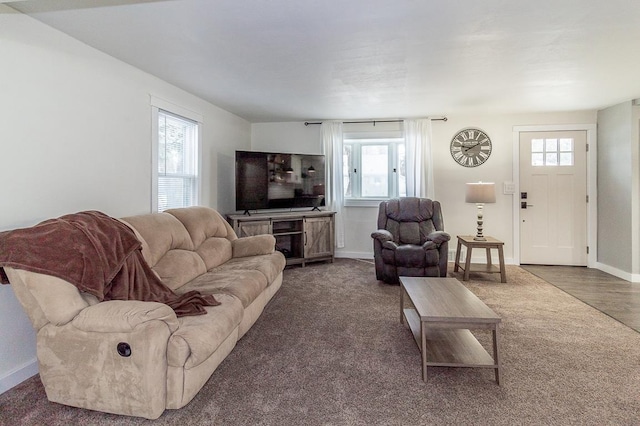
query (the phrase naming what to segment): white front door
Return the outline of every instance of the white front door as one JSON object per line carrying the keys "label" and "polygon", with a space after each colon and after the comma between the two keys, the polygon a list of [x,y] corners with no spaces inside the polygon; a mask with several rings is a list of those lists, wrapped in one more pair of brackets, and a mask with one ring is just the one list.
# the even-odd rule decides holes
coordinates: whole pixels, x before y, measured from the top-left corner
{"label": "white front door", "polygon": [[520,251],[520,263],[527,264],[570,265],[587,266],[587,216],[586,131],[556,131],[552,132],[520,132],[520,195]]}

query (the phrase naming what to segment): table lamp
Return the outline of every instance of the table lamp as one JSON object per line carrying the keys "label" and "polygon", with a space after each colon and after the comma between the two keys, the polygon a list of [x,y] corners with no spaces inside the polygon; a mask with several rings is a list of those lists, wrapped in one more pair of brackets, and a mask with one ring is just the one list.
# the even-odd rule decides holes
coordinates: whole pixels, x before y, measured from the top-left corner
{"label": "table lamp", "polygon": [[477,183],[466,183],[466,196],[465,201],[468,203],[475,203],[477,207],[477,234],[473,239],[477,241],[486,241],[486,239],[483,235],[483,207],[485,203],[496,203],[495,187],[495,183],[487,183],[479,182]]}

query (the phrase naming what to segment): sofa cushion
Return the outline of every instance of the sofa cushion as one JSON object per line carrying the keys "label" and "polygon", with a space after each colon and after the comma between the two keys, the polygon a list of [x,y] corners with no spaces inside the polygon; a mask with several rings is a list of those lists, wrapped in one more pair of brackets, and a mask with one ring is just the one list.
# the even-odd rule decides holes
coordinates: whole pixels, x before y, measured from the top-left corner
{"label": "sofa cushion", "polygon": [[122,221],[130,225],[143,239],[147,246],[143,245],[143,255],[146,255],[144,251],[148,246],[148,252],[145,259],[152,269],[168,287],[174,290],[206,271],[207,267],[201,256],[194,251],[194,246],[189,233],[180,221],[173,215],[164,212],[123,218]]}
{"label": "sofa cushion", "polygon": [[238,238],[229,224],[216,210],[206,207],[193,206],[193,207],[166,210],[165,213],[171,214],[181,222],[189,234],[193,244],[193,249],[202,258],[207,271],[229,260],[232,256],[232,246],[231,242]]}
{"label": "sofa cushion", "polygon": [[136,327],[148,322],[155,321],[163,321],[171,332],[177,331],[179,323],[175,313],[168,305],[156,302],[149,302],[130,300],[113,300],[102,302],[83,310],[73,319],[72,324],[78,329],[87,332],[118,333],[125,333],[134,331]]}
{"label": "sofa cushion", "polygon": [[412,244],[417,245],[421,244],[420,231],[418,222],[401,222],[398,229],[399,237],[399,242],[402,244]]}
{"label": "sofa cushion", "polygon": [[434,213],[433,201],[429,199],[416,198],[412,197],[407,198],[393,199],[386,202],[386,216],[390,219],[400,222],[421,222],[432,218]]}
{"label": "sofa cushion", "polygon": [[211,271],[216,271],[221,272],[237,270],[259,270],[266,278],[268,283],[272,283],[283,270],[286,264],[286,260],[280,251],[276,251],[270,254],[255,256],[234,258],[214,269]]}
{"label": "sofa cushion", "polygon": [[228,294],[233,295],[239,299],[244,307],[248,306],[275,280],[285,267],[286,259],[279,251],[272,254],[240,258],[234,258],[202,275],[195,278],[187,284],[176,290],[177,294],[193,290],[197,290],[204,294]]}
{"label": "sofa cushion", "polygon": [[27,287],[18,272],[19,270],[6,266],[5,265],[4,270],[8,278],[16,298],[17,298],[24,308],[36,332],[49,323],[49,321],[42,310],[38,301]]}
{"label": "sofa cushion", "polygon": [[144,238],[134,226],[123,219],[116,219],[128,226],[134,233],[136,237],[141,243],[141,250],[144,258],[146,262],[150,265],[152,264],[151,251],[148,244]]}
{"label": "sofa cushion", "polygon": [[224,294],[233,295],[241,301],[243,307],[247,307],[267,288],[268,284],[266,277],[258,270],[230,269],[219,267],[196,278],[176,291],[178,293],[186,292],[192,290],[197,290],[204,294],[214,294],[217,300],[219,294]]}
{"label": "sofa cushion", "polygon": [[168,251],[156,264],[153,269],[157,273],[164,284],[173,290],[179,288],[185,284],[206,271],[206,267],[201,257],[196,253],[190,250],[174,249]]}
{"label": "sofa cushion", "polygon": [[243,308],[241,302],[234,296],[221,294],[215,297],[221,304],[213,307],[205,307],[208,315],[190,316],[178,318],[179,328],[170,337],[167,350],[167,361],[170,366],[181,367],[188,369],[197,366],[210,357],[220,345],[239,325],[243,314]]}
{"label": "sofa cushion", "polygon": [[183,224],[173,215],[166,213],[154,213],[142,215],[126,217],[121,220],[131,225],[143,238],[148,245],[149,251],[149,255],[145,257],[152,269],[162,259],[169,250],[173,249],[194,250],[194,246],[190,236]]}
{"label": "sofa cushion", "polygon": [[196,251],[203,261],[207,270],[209,270],[222,264],[232,258],[232,242],[224,238],[214,237],[210,237],[200,244]]}
{"label": "sofa cushion", "polygon": [[214,237],[218,237],[225,238],[231,241],[236,239],[237,237],[229,224],[216,210],[206,207],[193,206],[193,207],[166,210],[165,213],[173,215],[181,222],[188,232],[195,248],[199,247],[207,238]]}

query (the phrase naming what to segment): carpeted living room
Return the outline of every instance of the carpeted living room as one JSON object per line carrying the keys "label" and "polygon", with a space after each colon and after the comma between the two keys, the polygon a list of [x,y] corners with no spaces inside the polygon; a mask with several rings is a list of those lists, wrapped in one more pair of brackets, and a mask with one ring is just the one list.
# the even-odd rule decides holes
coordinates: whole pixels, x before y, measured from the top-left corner
{"label": "carpeted living room", "polygon": [[[502,425],[525,424],[635,424],[640,420],[638,351],[640,334],[515,265],[507,265],[508,285],[479,273],[465,284],[502,317],[504,381],[497,387],[491,371],[483,369],[434,368],[426,383],[420,379],[420,352],[409,330],[398,321],[399,288],[375,280],[372,261],[337,258],[335,262],[285,269],[285,283],[260,318],[189,405],[178,410],[167,410],[154,424],[303,424],[316,425],[337,424],[481,424]],[[1,396],[2,417],[9,424],[148,424],[148,420],[90,411],[48,402],[37,375]],[[461,278],[459,271],[449,276]]]}
{"label": "carpeted living room", "polygon": [[359,0],[321,2],[201,0],[0,0],[0,115],[3,195],[0,213],[0,387],[0,425],[78,424],[451,425],[640,424],[640,231],[640,57],[636,56],[640,5],[626,0],[534,3]]}

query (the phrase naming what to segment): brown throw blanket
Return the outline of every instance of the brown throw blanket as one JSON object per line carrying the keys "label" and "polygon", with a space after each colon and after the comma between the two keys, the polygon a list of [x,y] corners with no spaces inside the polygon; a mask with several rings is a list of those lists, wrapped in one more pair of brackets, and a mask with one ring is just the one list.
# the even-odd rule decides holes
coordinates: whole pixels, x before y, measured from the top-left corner
{"label": "brown throw blanket", "polygon": [[2,267],[7,266],[59,277],[75,285],[79,290],[92,294],[100,300],[135,300],[165,303],[173,309],[177,316],[206,314],[205,306],[214,306],[219,304],[212,295],[202,295],[195,290],[178,296],[160,280],[143,258],[140,243],[131,229],[121,222],[99,211],[86,211],[45,221],[33,227],[4,232],[0,233],[0,283],[9,284]]}

